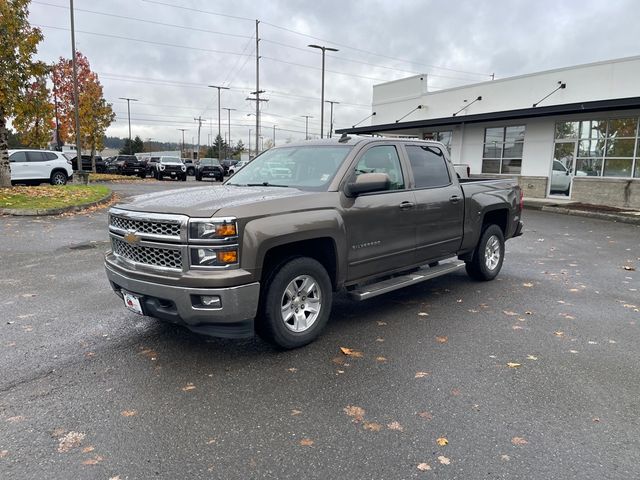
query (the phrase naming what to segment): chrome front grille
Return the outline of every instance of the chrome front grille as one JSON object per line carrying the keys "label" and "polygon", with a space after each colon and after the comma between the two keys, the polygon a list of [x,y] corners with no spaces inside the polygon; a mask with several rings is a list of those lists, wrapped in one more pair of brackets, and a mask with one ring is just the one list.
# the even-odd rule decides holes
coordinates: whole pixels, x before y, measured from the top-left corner
{"label": "chrome front grille", "polygon": [[110,226],[111,226],[124,231],[131,231],[141,234],[145,234],[169,236],[180,238],[181,230],[181,225],[177,223],[139,220],[112,215],[110,217]]}
{"label": "chrome front grille", "polygon": [[178,247],[167,247],[139,245],[132,245],[112,235],[111,240],[113,253],[118,256],[144,266],[156,267],[160,267],[179,271],[183,270],[183,260],[182,249]]}

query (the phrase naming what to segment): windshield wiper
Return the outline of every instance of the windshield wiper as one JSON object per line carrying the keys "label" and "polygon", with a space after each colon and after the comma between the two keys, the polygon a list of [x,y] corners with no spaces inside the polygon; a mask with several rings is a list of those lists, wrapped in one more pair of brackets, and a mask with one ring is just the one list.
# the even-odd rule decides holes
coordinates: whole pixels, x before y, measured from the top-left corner
{"label": "windshield wiper", "polygon": [[260,183],[252,183],[246,184],[246,186],[251,187],[259,186],[278,187],[288,188],[288,185],[270,184],[272,183],[267,182],[264,182]]}

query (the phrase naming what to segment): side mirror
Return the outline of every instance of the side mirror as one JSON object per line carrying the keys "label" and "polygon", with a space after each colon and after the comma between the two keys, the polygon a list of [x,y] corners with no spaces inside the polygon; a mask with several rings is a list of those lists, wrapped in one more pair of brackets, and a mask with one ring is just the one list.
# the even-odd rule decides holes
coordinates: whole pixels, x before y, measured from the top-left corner
{"label": "side mirror", "polygon": [[364,173],[357,176],[354,182],[347,183],[345,191],[346,195],[350,197],[355,197],[361,194],[371,192],[388,190],[391,182],[389,176],[385,173]]}

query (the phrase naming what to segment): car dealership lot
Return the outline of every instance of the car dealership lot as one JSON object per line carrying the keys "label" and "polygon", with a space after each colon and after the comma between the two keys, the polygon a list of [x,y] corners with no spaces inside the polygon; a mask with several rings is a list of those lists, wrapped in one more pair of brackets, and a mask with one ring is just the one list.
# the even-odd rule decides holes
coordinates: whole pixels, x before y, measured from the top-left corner
{"label": "car dealership lot", "polygon": [[[0,472],[2,478],[317,478],[421,478],[436,474],[443,478],[635,478],[640,475],[639,404],[640,283],[636,269],[640,266],[640,227],[525,210],[525,236],[508,242],[504,267],[496,282],[477,283],[458,273],[357,304],[338,294],[329,326],[315,343],[295,351],[279,352],[257,339],[238,341],[210,339],[130,313],[108,287],[101,260],[108,245],[105,210],[67,217],[0,217],[1,285]],[[121,196],[197,185],[194,181],[113,185]],[[362,353],[362,357],[341,353],[340,346]]]}

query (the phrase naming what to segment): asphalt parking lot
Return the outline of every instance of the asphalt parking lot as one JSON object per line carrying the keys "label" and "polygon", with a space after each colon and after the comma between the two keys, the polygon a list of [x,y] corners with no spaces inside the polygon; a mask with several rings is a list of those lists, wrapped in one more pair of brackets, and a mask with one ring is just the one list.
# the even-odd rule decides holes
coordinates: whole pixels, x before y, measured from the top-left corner
{"label": "asphalt parking lot", "polygon": [[[2,368],[0,378],[0,478],[12,479],[283,478],[403,479],[407,478],[486,479],[640,479],[640,349],[640,227],[526,210],[524,236],[508,242],[504,267],[496,282],[476,283],[460,272],[357,304],[338,294],[329,326],[315,344],[283,353],[256,339],[238,341],[208,338],[128,312],[109,288],[102,266],[103,252],[108,248],[105,210],[55,217],[0,217],[1,266],[0,333]],[[161,189],[194,187],[196,182],[148,182],[114,185],[121,197]],[[344,356],[339,347],[354,349],[363,356]]]}

